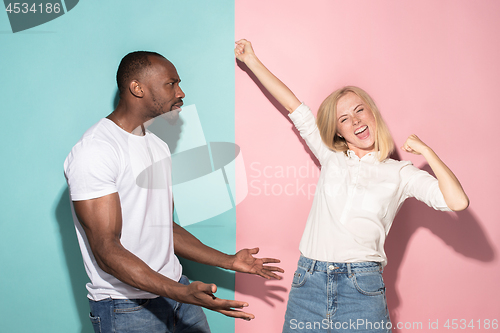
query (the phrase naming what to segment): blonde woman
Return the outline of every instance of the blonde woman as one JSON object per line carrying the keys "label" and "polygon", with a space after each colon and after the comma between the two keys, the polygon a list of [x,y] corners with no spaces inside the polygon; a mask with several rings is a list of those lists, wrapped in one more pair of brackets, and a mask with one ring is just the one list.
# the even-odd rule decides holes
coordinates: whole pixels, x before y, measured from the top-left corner
{"label": "blonde woman", "polygon": [[384,250],[384,242],[397,212],[406,198],[414,197],[435,209],[445,211],[459,211],[468,207],[469,201],[457,178],[429,146],[425,144],[415,135],[410,135],[402,147],[403,151],[424,156],[437,178],[405,161],[398,161],[388,158],[395,148],[388,129],[375,103],[367,93],[358,87],[348,86],[335,91],[323,101],[318,111],[317,121],[308,106],[299,101],[292,91],[270,72],[256,56],[250,42],[243,39],[236,42],[235,53],[238,60],[246,64],[266,89],[290,112],[289,116],[305,141],[321,164],[321,172],[316,193],[299,247],[301,254],[293,279],[282,332],[391,332],[391,324],[387,307],[382,272],[387,260]]}

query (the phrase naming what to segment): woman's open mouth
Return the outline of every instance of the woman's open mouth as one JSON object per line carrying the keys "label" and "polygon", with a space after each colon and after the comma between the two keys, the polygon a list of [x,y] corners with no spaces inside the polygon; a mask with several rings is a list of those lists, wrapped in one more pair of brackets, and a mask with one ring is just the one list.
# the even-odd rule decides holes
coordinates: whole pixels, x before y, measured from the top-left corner
{"label": "woman's open mouth", "polygon": [[356,130],[354,134],[360,139],[364,140],[364,139],[368,138],[370,133],[367,125],[361,127]]}

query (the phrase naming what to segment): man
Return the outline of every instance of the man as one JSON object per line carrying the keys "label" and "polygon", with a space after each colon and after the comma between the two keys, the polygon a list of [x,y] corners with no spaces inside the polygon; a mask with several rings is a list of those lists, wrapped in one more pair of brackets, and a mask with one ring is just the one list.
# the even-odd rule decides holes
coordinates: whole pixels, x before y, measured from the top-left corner
{"label": "man", "polygon": [[200,306],[219,312],[227,316],[249,320],[255,317],[238,309],[248,306],[245,302],[215,298],[216,285],[196,282],[189,284],[176,255],[201,263],[258,275],[268,279],[281,279],[275,272],[284,272],[281,268],[265,265],[280,262],[270,258],[258,259],[253,257],[259,249],[244,249],[233,255],[227,255],[206,246],[172,220],[173,206],[170,169],[171,164],[168,146],[156,136],[145,129],[144,124],[153,118],[181,107],[184,94],[179,85],[180,78],[173,64],[159,54],[143,51],[130,53],[122,59],[116,76],[121,99],[114,111],[89,129],[71,151],[64,164],[65,174],[69,186],[75,225],[87,273],[91,281],[87,286],[91,312],[90,316],[96,332],[209,332],[207,321]]}

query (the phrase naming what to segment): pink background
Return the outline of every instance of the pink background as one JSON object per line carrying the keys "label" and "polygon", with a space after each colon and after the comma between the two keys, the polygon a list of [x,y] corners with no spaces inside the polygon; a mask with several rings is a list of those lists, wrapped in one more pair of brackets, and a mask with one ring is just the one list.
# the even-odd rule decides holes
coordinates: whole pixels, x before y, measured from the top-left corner
{"label": "pink background", "polygon": [[[293,1],[236,0],[236,39],[245,38],[251,41],[262,61],[316,112],[323,99],[336,88],[349,84],[360,86],[372,94],[386,121],[399,148],[412,132],[433,148],[458,177],[471,200],[469,209],[458,214],[437,212],[414,200],[407,200],[395,221],[386,245],[389,262],[384,274],[392,324],[421,322],[425,332],[430,322],[438,322],[439,331],[447,330],[444,326],[447,319],[474,321],[477,330],[477,321],[500,319],[498,247],[500,224],[496,207],[499,203],[498,144],[500,69],[500,19],[500,1],[440,1],[339,1],[335,0]],[[251,276],[236,274],[236,299],[248,301],[256,319],[250,322],[236,320],[236,332],[281,332],[289,289],[299,254],[298,246],[312,201],[312,192],[318,176],[316,163],[281,108],[259,88],[243,66],[236,65],[236,143],[240,145],[244,156],[249,187],[249,195],[237,208],[237,248],[260,245],[262,256],[280,257],[285,272],[283,280],[270,282]],[[418,167],[426,168],[425,159],[399,151],[400,158],[410,160]],[[411,332],[412,328],[397,330],[394,332]]]}

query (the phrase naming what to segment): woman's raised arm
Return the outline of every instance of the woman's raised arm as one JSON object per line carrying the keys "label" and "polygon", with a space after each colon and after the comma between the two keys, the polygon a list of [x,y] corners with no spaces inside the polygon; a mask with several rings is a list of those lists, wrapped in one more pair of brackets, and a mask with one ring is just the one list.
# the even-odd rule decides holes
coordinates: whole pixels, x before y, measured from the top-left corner
{"label": "woman's raised arm", "polygon": [[234,52],[237,59],[247,65],[247,66],[255,75],[262,84],[285,109],[292,113],[301,103],[289,88],[267,69],[257,57],[254,52],[251,43],[244,39],[242,39],[238,41],[237,40]]}

